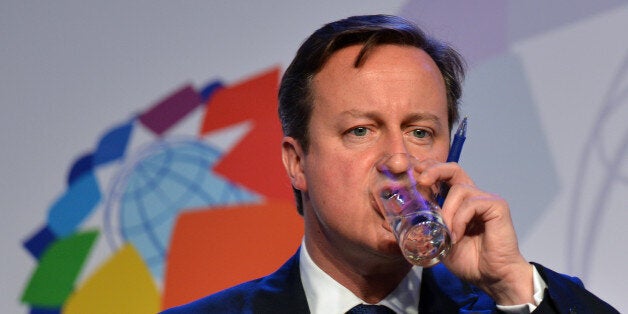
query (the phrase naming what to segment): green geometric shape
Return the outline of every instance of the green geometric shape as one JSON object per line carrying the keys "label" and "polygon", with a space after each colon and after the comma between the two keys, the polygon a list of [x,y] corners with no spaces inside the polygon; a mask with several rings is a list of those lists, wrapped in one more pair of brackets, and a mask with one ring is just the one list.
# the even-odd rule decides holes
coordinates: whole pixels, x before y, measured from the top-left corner
{"label": "green geometric shape", "polygon": [[21,299],[23,303],[31,304],[31,306],[48,308],[55,307],[61,307],[74,289],[75,282],[92,247],[100,231],[95,230],[71,235],[65,238],[59,240],[52,244],[48,250],[43,254],[38,266],[24,291]]}

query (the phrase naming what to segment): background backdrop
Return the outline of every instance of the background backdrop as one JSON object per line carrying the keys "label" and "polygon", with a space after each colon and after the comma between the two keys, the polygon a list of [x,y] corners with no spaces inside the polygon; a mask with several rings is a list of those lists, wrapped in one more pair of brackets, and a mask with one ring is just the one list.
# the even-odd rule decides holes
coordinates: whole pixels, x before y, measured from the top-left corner
{"label": "background backdrop", "polygon": [[432,34],[451,42],[467,59],[469,66],[462,109],[470,117],[469,134],[461,162],[479,185],[509,199],[524,256],[557,270],[581,277],[589,289],[622,311],[628,311],[627,247],[624,241],[628,187],[628,46],[628,4],[624,1],[410,1],[274,1],[251,3],[247,1],[114,1],[85,3],[81,1],[4,1],[0,2],[0,121],[2,218],[0,243],[3,254],[0,301],[3,312],[67,313],[98,309],[104,312],[151,312],[204,295],[226,285],[270,272],[297,248],[302,231],[279,160],[279,129],[275,116],[277,80],[306,36],[326,22],[354,14],[385,13],[409,17]]}

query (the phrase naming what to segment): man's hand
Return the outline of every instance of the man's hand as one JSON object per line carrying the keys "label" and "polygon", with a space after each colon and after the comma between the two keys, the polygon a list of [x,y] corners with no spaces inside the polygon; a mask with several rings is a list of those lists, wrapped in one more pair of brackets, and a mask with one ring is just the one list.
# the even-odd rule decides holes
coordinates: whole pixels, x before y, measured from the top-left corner
{"label": "man's hand", "polygon": [[471,179],[457,163],[441,163],[431,160],[420,162],[417,171],[421,174],[416,178],[419,185],[435,188],[442,182],[448,184],[450,188],[442,209],[442,216],[452,235],[453,245],[444,261],[445,266],[457,276],[462,279],[478,286],[493,298],[499,305],[509,305],[533,303],[533,273],[532,268],[519,251],[516,235],[507,202],[499,196],[485,192],[477,188]]}

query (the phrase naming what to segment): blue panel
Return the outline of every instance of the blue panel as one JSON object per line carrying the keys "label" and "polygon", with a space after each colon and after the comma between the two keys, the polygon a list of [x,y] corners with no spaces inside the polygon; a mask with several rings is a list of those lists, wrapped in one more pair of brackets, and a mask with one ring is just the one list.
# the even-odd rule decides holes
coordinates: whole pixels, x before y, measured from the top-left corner
{"label": "blue panel", "polygon": [[30,313],[31,314],[61,314],[61,309],[59,308],[50,309],[38,308],[31,308]]}
{"label": "blue panel", "polygon": [[52,232],[60,237],[66,236],[72,233],[92,211],[101,199],[101,195],[96,178],[93,172],[85,174],[71,185],[63,196],[57,200],[50,210],[48,218],[48,224]]}
{"label": "blue panel", "polygon": [[224,86],[223,85],[220,81],[215,81],[210,83],[205,87],[204,87],[200,93],[201,102],[206,103],[209,99],[213,94],[215,92]]}
{"label": "blue panel", "polygon": [[124,155],[133,127],[133,119],[131,121],[110,131],[102,137],[94,154],[94,167],[120,158]]}
{"label": "blue panel", "polygon": [[76,180],[74,179],[80,178],[83,174],[92,170],[93,168],[93,153],[88,154],[84,155],[77,160],[73,165],[68,175],[67,184],[70,185]]}
{"label": "blue panel", "polygon": [[42,254],[44,253],[51,243],[53,243],[57,238],[53,232],[47,226],[43,226],[41,229],[30,238],[23,243],[24,247],[37,259],[39,260]]}

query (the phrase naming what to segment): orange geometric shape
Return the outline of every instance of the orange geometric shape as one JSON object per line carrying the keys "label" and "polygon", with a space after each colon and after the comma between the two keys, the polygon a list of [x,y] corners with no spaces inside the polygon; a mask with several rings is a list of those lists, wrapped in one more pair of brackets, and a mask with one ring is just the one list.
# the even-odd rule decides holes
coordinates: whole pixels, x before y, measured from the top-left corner
{"label": "orange geometric shape", "polygon": [[299,245],[303,234],[303,220],[296,212],[294,203],[281,200],[272,200],[260,205],[247,205],[186,212],[181,214],[175,226],[169,250],[164,283],[162,306],[166,308],[186,303],[212,293],[245,281],[266,275],[274,271],[294,253]]}
{"label": "orange geometric shape", "polygon": [[[247,120],[252,122],[252,129],[232,150],[224,155],[222,160],[214,166],[214,171],[269,198],[292,200],[291,186],[287,178],[281,159],[281,140],[283,135],[278,118],[277,107],[278,102],[277,97],[280,68],[274,68],[265,72],[234,85],[225,87],[215,92],[209,100],[200,131],[200,135],[204,135],[212,131],[218,130]],[[273,178],[274,184],[268,184],[268,178]]]}

